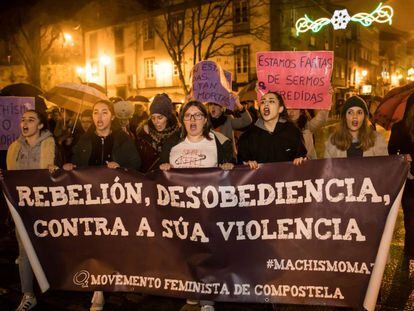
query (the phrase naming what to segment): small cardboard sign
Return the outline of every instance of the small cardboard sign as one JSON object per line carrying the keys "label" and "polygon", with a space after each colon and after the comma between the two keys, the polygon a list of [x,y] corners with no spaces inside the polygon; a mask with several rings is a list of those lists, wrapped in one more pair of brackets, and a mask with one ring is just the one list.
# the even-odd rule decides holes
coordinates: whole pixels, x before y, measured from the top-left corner
{"label": "small cardboard sign", "polygon": [[268,51],[266,52],[258,52],[256,56],[257,73],[258,81],[258,100],[260,101],[261,96],[270,91],[274,91],[281,94],[285,102],[286,108],[297,109],[330,109],[331,102],[330,83],[333,65],[333,51]]}
{"label": "small cardboard sign", "polygon": [[231,92],[231,74],[226,73],[219,65],[212,61],[201,61],[194,66],[192,73],[192,98],[201,102],[213,102],[232,110],[234,109],[235,99]]}
{"label": "small cardboard sign", "polygon": [[0,96],[0,150],[7,150],[10,144],[20,136],[20,126],[19,126],[21,118],[25,111],[30,109],[34,109],[35,105],[35,97],[26,97]]}

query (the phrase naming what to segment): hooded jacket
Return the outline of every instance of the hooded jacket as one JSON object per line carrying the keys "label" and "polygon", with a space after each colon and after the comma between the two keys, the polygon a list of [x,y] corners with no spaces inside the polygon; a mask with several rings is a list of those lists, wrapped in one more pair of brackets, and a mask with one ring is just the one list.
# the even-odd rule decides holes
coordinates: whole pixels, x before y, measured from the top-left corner
{"label": "hooded jacket", "polygon": [[302,136],[300,130],[294,125],[292,123],[282,119],[278,121],[273,132],[269,132],[265,127],[263,119],[259,118],[251,128],[241,135],[238,145],[238,163],[241,164],[246,161],[256,161],[259,163],[265,163],[291,161],[299,157],[305,157],[307,153],[306,149],[302,141]]}
{"label": "hooded jacket", "polygon": [[56,148],[55,141],[51,133],[47,130],[42,130],[40,134],[39,138],[34,146],[30,146],[27,142],[25,138],[21,136],[9,146],[7,154],[7,170],[17,170],[40,169],[47,169],[49,165],[55,164],[56,154]]}

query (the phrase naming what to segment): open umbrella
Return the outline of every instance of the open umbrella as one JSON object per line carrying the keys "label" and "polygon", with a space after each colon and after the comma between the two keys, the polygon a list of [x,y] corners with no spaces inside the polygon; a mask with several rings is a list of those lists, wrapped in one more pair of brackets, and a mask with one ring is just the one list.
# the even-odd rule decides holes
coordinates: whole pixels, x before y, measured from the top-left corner
{"label": "open umbrella", "polygon": [[404,115],[406,104],[408,98],[414,91],[414,82],[404,86],[392,89],[386,94],[381,102],[378,106],[375,112],[373,117],[373,121],[388,130],[391,128],[394,123],[401,121]]}
{"label": "open umbrella", "polygon": [[54,87],[43,95],[47,100],[63,108],[79,113],[86,109],[91,109],[94,103],[100,100],[108,100],[107,96],[102,92],[95,88],[84,84],[70,83],[62,83]]}
{"label": "open umbrella", "polygon": [[0,96],[8,96],[31,97],[35,97],[35,108],[38,112],[43,113],[45,112],[47,108],[45,102],[40,96],[44,92],[39,88],[31,84],[23,83],[15,83],[17,84],[12,84],[5,87],[0,91]]}
{"label": "open umbrella", "polygon": [[240,102],[248,101],[252,101],[257,100],[257,95],[256,88],[257,80],[254,80],[242,87],[238,94]]}
{"label": "open umbrella", "polygon": [[134,95],[136,96],[131,96],[127,98],[128,101],[144,103],[149,103],[149,99],[147,97],[140,95]]}

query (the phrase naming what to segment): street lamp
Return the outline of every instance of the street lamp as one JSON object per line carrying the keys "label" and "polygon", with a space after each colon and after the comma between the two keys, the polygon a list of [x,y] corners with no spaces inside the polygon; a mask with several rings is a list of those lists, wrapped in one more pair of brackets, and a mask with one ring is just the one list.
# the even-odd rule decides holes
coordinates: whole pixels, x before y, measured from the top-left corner
{"label": "street lamp", "polygon": [[108,94],[107,85],[107,66],[110,64],[111,60],[109,56],[105,54],[102,54],[100,57],[100,62],[104,67],[104,75],[105,87],[106,95]]}
{"label": "street lamp", "polygon": [[64,44],[65,45],[73,46],[74,44],[73,38],[71,34],[65,32],[64,34],[63,32]]}

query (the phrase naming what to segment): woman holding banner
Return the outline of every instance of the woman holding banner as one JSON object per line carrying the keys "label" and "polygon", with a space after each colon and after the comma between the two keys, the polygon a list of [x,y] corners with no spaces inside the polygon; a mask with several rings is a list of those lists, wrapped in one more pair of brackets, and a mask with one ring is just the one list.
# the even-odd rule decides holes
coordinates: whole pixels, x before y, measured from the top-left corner
{"label": "woman holding banner", "polygon": [[265,163],[291,161],[297,166],[306,160],[306,149],[302,142],[301,132],[295,125],[288,121],[286,109],[282,96],[278,93],[274,92],[270,92],[262,96],[259,105],[259,109],[260,117],[251,128],[241,135],[238,146],[238,162],[246,164],[252,169],[258,168],[258,163]]}
{"label": "woman holding banner", "polygon": [[[64,164],[63,169],[70,171],[77,167],[98,166],[106,165],[109,169],[116,169],[121,167],[139,169],[141,161],[133,140],[122,130],[112,130],[112,123],[115,118],[115,114],[113,106],[111,102],[104,100],[100,100],[93,105],[92,112],[92,116],[95,127],[95,132],[89,131],[83,135],[73,149],[72,163],[68,163]],[[96,291],[93,296],[90,310],[93,311],[103,310],[104,302],[103,291]]]}
{"label": "woman holding banner", "polygon": [[[164,145],[160,158],[160,169],[166,171],[172,168],[198,168],[219,167],[225,170],[231,170],[235,161],[233,157],[233,149],[232,142],[222,134],[211,131],[211,126],[208,119],[208,112],[204,105],[197,101],[189,101],[182,109],[180,115],[180,120],[182,125],[181,132],[171,137]],[[201,311],[214,311],[214,301],[200,301]],[[197,305],[199,301],[187,299],[187,305]]]}
{"label": "woman holding banner", "polygon": [[[405,112],[402,120],[392,126],[390,139],[388,146],[388,150],[390,154],[402,154],[405,160],[411,163],[414,156],[414,93],[409,96],[407,100]],[[414,259],[414,169],[412,165],[407,178],[402,200],[402,206],[404,214],[405,237],[404,250],[406,256],[410,259]]]}
{"label": "woman holding banner", "polygon": [[160,158],[160,170],[167,170],[174,168],[201,168],[214,167],[218,166],[224,169],[232,169],[235,161],[233,155],[232,142],[226,137],[223,134],[211,131],[211,126],[208,119],[208,112],[204,105],[197,101],[189,101],[182,109],[180,115],[180,120],[183,125],[180,133],[173,135],[165,144],[162,150]]}
{"label": "woman holding banner", "polygon": [[[47,128],[47,122],[46,117],[34,110],[28,110],[23,115],[20,124],[21,136],[9,146],[7,153],[7,170],[14,170],[47,169],[52,170],[55,168],[56,156],[56,147],[54,139],[52,135]],[[21,302],[16,311],[22,311],[31,310],[37,303],[33,288],[33,272],[26,252],[19,234],[19,228],[17,228],[16,233],[19,249],[19,255],[18,260],[21,288],[23,295]]]}
{"label": "woman holding banner", "polygon": [[368,114],[368,109],[364,100],[358,96],[353,96],[347,99],[342,109],[339,123],[333,134],[328,139],[325,146],[325,158],[341,158],[359,156],[383,156],[388,155],[386,140],[369,125]]}

